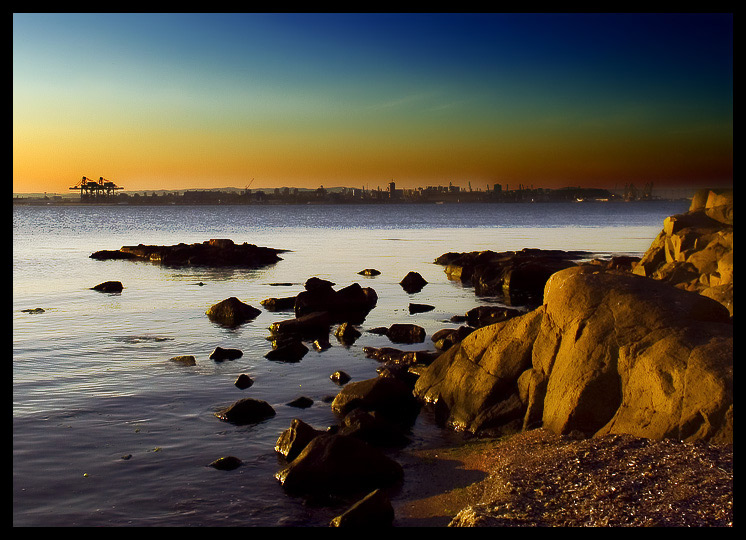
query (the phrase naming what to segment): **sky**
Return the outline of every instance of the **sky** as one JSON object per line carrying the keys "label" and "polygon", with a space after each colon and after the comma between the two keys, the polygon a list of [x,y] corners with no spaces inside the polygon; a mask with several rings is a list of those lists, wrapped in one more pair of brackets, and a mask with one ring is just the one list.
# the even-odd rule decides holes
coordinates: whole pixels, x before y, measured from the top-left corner
{"label": "sky", "polygon": [[108,179],[129,191],[221,188],[330,187],[384,188],[393,180],[402,189],[450,184],[487,190],[497,183],[510,190],[521,185],[554,189],[569,186],[620,188],[626,185],[732,187],[733,155],[733,14],[434,14],[104,13],[13,14],[13,193],[65,193],[83,177]]}

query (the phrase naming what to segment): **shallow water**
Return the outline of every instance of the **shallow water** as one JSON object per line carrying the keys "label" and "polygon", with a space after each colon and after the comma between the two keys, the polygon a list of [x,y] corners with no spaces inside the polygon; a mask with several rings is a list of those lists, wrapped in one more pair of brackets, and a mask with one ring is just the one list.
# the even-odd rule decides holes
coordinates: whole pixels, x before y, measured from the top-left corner
{"label": "shallow water", "polygon": [[[458,326],[446,321],[453,315],[500,299],[475,297],[472,289],[450,281],[433,259],[447,251],[512,250],[528,247],[590,251],[602,254],[641,254],[661,229],[664,217],[688,210],[687,201],[634,203],[284,206],[13,206],[13,521],[15,526],[130,525],[229,525],[262,526],[326,525],[339,508],[319,507],[286,495],[272,475],[283,466],[273,449],[278,436],[295,416],[321,429],[338,421],[322,399],[340,390],[328,377],[341,368],[357,380],[373,377],[378,363],[363,356],[363,346],[393,346],[385,337],[365,332],[350,348],[331,340],[332,348],[320,353],[312,349],[298,364],[267,361],[269,325],[292,315],[264,311],[254,320],[231,331],[209,322],[204,311],[211,305],[232,295],[258,308],[264,298],[296,295],[311,275],[334,281],[338,288],[357,282],[375,289],[379,299],[360,329],[411,321],[426,328],[426,343],[394,347],[414,350],[433,347],[429,336],[438,329]],[[91,260],[94,251],[142,243],[164,245],[199,242],[217,237],[288,250],[276,265],[254,270],[176,269],[140,262]],[[236,426],[219,421],[212,412],[245,396],[266,400],[278,411],[274,418],[253,426]],[[413,445],[425,446],[454,440],[454,434],[440,431],[425,411],[412,429]],[[411,270],[419,272],[430,283],[420,292],[409,296],[398,283]],[[218,471],[206,465],[222,455],[237,455],[244,464],[234,471]],[[242,349],[242,358],[217,363],[207,358],[216,346]],[[121,280],[125,288],[121,294],[98,293],[89,288],[106,280]],[[285,404],[302,395],[314,399],[313,407],[298,410]],[[433,304],[436,310],[410,316],[408,302]],[[197,366],[176,365],[167,359],[189,353],[197,358]],[[241,372],[256,380],[249,389],[240,390],[232,383]],[[365,268],[378,268],[382,275],[368,278],[356,273]],[[44,313],[22,313],[22,309],[44,308]]]}

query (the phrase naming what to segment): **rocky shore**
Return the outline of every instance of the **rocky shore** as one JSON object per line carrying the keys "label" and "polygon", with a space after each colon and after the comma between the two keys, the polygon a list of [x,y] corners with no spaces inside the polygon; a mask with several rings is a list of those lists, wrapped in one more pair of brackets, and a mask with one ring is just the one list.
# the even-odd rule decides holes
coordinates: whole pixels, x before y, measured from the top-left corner
{"label": "rocky shore", "polygon": [[[437,259],[448,277],[473,286],[476,295],[501,296],[506,307],[480,308],[452,320],[462,325],[435,333],[428,344],[423,327],[395,322],[386,328],[363,328],[365,318],[378,301],[375,289],[354,283],[343,287],[314,277],[305,282],[305,290],[292,298],[270,298],[261,303],[265,310],[289,312],[287,318],[271,326],[269,361],[297,362],[313,347],[322,352],[332,336],[349,347],[365,330],[387,336],[393,345],[423,343],[422,350],[404,351],[395,347],[365,348],[365,355],[380,362],[377,378],[353,382],[341,371],[329,375],[341,388],[329,405],[339,420],[335,426],[315,427],[295,418],[279,437],[275,446],[280,462],[275,478],[286,492],[320,503],[347,500],[350,509],[330,522],[331,526],[433,526],[732,525],[733,353],[732,193],[709,191],[696,196],[688,213],[666,218],[663,230],[640,260],[624,257],[592,261],[587,253],[527,249],[517,252],[447,253]],[[189,247],[182,244],[167,249],[141,246],[93,258],[128,257],[171,264],[227,264],[239,250],[253,252],[242,264],[272,264],[278,251],[221,239]],[[417,452],[408,450],[410,429],[424,407],[444,428],[468,434],[470,441],[457,447]],[[274,410],[266,402],[246,397],[214,413],[222,421],[244,425],[274,417]],[[233,297],[213,305],[206,313],[214,323],[232,327],[253,319],[261,311]],[[400,284],[406,291],[422,289],[428,283],[413,271]],[[228,470],[241,465],[236,457],[224,456],[209,465]],[[242,351],[215,350],[215,362],[239,357]],[[414,312],[432,306],[413,305]]]}

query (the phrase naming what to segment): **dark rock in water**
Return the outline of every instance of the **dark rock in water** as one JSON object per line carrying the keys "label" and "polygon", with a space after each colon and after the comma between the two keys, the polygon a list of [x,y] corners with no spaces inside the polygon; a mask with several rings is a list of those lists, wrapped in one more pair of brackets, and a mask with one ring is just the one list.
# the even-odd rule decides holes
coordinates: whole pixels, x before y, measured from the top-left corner
{"label": "dark rock in water", "polygon": [[422,313],[432,311],[435,307],[431,305],[425,304],[409,303],[409,313],[412,314]]}
{"label": "dark rock in water", "polygon": [[222,420],[238,425],[257,423],[269,418],[273,417],[276,413],[272,407],[266,402],[261,400],[250,398],[245,398],[235,402],[231,405],[216,412],[215,416]]}
{"label": "dark rock in water", "polygon": [[333,322],[347,322],[360,323],[375,306],[377,302],[377,295],[374,289],[368,287],[364,288],[356,283],[335,291],[327,281],[319,280],[313,287],[297,294],[294,309],[297,318],[315,312],[328,312]]}
{"label": "dark rock in water", "polygon": [[243,463],[239,458],[232,456],[224,456],[210,463],[208,466],[215,468],[219,470],[227,470],[225,471],[233,470],[239,467]]}
{"label": "dark rock in water", "polygon": [[340,434],[356,437],[376,447],[403,447],[411,441],[405,434],[400,426],[376,415],[358,408],[351,410],[343,419],[339,431]]}
{"label": "dark rock in water", "polygon": [[447,350],[452,346],[462,341],[469,334],[474,331],[474,328],[467,326],[461,326],[457,329],[443,329],[433,334],[431,338],[434,343],[436,348],[443,351]]}
{"label": "dark rock in water", "polygon": [[288,406],[299,408],[307,408],[313,406],[313,400],[305,396],[301,396],[292,401],[287,403]]}
{"label": "dark rock in water", "polygon": [[313,341],[313,348],[319,352],[329,349],[331,345],[328,338],[324,336],[322,336]]}
{"label": "dark rock in water", "polygon": [[360,275],[369,276],[376,276],[381,274],[381,272],[375,269],[365,269],[357,273]]}
{"label": "dark rock in water", "polygon": [[369,347],[364,347],[363,350],[366,356],[388,364],[392,364],[408,366],[416,363],[428,365],[437,357],[439,353],[425,350],[417,351],[405,351],[390,347],[383,347],[379,348]]}
{"label": "dark rock in water", "polygon": [[170,246],[139,245],[135,246],[124,246],[118,251],[97,251],[90,257],[99,260],[118,259],[143,260],[168,265],[181,266],[236,267],[255,268],[276,263],[282,259],[277,255],[285,250],[262,247],[247,243],[235,244],[231,239],[213,239],[201,243],[197,243],[189,245],[182,243]]}
{"label": "dark rock in water", "polygon": [[298,362],[308,353],[309,349],[300,341],[292,341],[286,344],[281,345],[264,355],[266,359],[287,362]]}
{"label": "dark rock in water", "polygon": [[169,361],[179,364],[187,366],[192,366],[196,365],[196,360],[194,356],[190,355],[181,355],[183,356],[178,356],[170,358]]}
{"label": "dark rock in water", "polygon": [[273,323],[269,328],[271,333],[277,335],[281,335],[290,334],[305,337],[315,337],[328,336],[332,322],[332,318],[327,311],[309,313],[302,316]]}
{"label": "dark rock in water", "polygon": [[24,309],[20,311],[27,313],[36,314],[44,313],[46,311],[42,308],[34,308],[32,309]]}
{"label": "dark rock in water", "polygon": [[342,514],[332,519],[330,523],[330,527],[387,527],[392,526],[395,515],[394,510],[388,498],[381,489],[377,489],[366,496],[352,506]]}
{"label": "dark rock in water", "polygon": [[324,433],[313,438],[304,449],[290,464],[275,475],[285,490],[293,494],[344,495],[374,489],[394,486],[403,479],[403,470],[401,465],[386,456],[379,450],[359,439],[345,435]]}
{"label": "dark rock in water", "polygon": [[466,313],[467,323],[474,328],[478,328],[506,320],[513,317],[520,315],[525,312],[520,310],[511,308],[496,306],[479,306],[470,310]]}
{"label": "dark rock in water", "polygon": [[346,322],[339,325],[335,332],[335,336],[339,342],[345,345],[351,345],[355,340],[361,336],[361,333],[351,324]]}
{"label": "dark rock in water", "polygon": [[590,257],[592,253],[579,251],[546,250],[526,248],[520,251],[494,252],[489,250],[477,252],[459,253],[447,253],[437,258],[434,263],[444,265],[448,279],[470,283],[478,296],[501,296],[512,305],[540,305],[545,283],[552,274],[560,270],[576,265],[578,260]]}
{"label": "dark rock in water", "polygon": [[253,380],[246,374],[242,374],[237,377],[235,382],[235,386],[242,390],[248,388],[253,385]]}
{"label": "dark rock in water", "polygon": [[291,421],[290,427],[283,432],[278,439],[275,446],[275,451],[285,457],[288,462],[292,461],[299,455],[312,439],[325,432],[322,430],[318,430],[299,419],[296,418]]}
{"label": "dark rock in water", "polygon": [[117,281],[106,281],[95,286],[90,289],[95,290],[101,292],[114,293],[123,291],[123,286],[121,282]]}
{"label": "dark rock in water", "polygon": [[396,323],[390,326],[386,334],[390,340],[396,343],[416,343],[424,341],[426,334],[425,329],[417,325]]}
{"label": "dark rock in water", "polygon": [[402,280],[400,284],[405,291],[410,294],[420,292],[424,286],[428,283],[418,272],[410,271]]}
{"label": "dark rock in water", "polygon": [[217,346],[211,354],[209,358],[216,361],[233,360],[242,357],[243,355],[242,351],[238,349],[230,348],[225,349]]}
{"label": "dark rock in water", "polygon": [[272,312],[281,311],[292,311],[294,308],[296,300],[296,297],[292,297],[276,298],[267,298],[259,303],[267,310]]}
{"label": "dark rock in water", "polygon": [[376,377],[362,381],[347,383],[335,398],[331,407],[333,412],[344,416],[354,409],[358,408],[370,412],[374,411],[378,414],[390,420],[404,424],[408,424],[414,420],[419,411],[419,404],[414,397],[410,388],[399,379],[384,377]]}
{"label": "dark rock in water", "polygon": [[343,385],[350,381],[351,379],[350,375],[345,372],[340,370],[335,372],[331,375],[330,374],[330,379],[337,384]]}
{"label": "dark rock in water", "polygon": [[120,260],[134,259],[138,257],[134,254],[117,250],[101,250],[93,253],[88,257],[97,260]]}
{"label": "dark rock in water", "polygon": [[235,297],[231,297],[210,307],[206,312],[209,319],[214,322],[229,327],[234,327],[256,318],[261,312],[260,310],[242,302]]}
{"label": "dark rock in water", "polygon": [[304,287],[307,291],[322,290],[327,290],[332,288],[335,284],[333,282],[315,277],[311,277],[305,282]]}

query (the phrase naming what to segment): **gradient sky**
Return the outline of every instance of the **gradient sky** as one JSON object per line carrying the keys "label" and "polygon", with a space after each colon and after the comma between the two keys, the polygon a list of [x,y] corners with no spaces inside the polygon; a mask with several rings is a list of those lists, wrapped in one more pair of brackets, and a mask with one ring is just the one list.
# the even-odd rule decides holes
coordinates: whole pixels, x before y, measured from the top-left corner
{"label": "gradient sky", "polygon": [[569,186],[610,187],[653,182],[656,187],[687,185],[710,186],[733,185],[733,14],[13,14],[13,192],[65,192],[83,176],[108,179],[130,190],[185,189],[252,185],[252,189],[279,187],[383,187],[393,179],[399,188],[449,184],[485,189],[495,183],[553,188]]}

